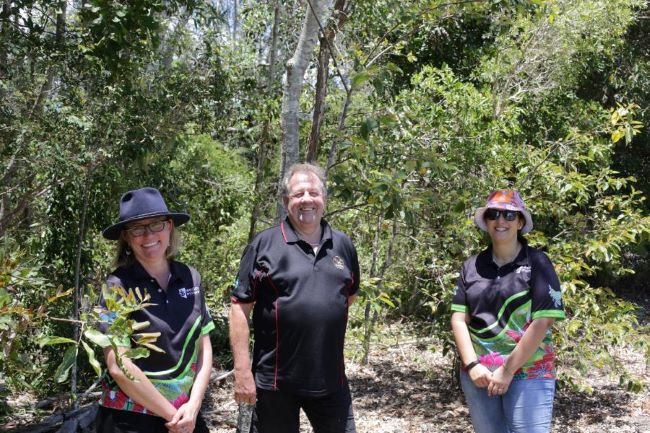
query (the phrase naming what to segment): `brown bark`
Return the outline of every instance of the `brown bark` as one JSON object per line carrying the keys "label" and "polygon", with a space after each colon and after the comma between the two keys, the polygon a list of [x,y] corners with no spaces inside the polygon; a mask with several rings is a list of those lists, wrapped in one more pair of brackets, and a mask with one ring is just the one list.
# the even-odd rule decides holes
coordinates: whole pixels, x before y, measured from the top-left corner
{"label": "brown bark", "polygon": [[308,149],[305,160],[311,163],[317,159],[320,137],[320,132],[325,113],[325,101],[327,94],[327,84],[329,73],[329,63],[331,55],[331,48],[337,33],[343,26],[347,16],[344,11],[346,0],[336,0],[334,7],[334,15],[339,19],[334,22],[330,23],[320,38],[320,49],[318,57],[318,67],[316,89],[315,101],[312,120],[312,125],[308,145]]}
{"label": "brown bark", "polygon": [[319,144],[321,127],[325,112],[325,100],[327,93],[327,84],[329,72],[329,67],[330,51],[327,42],[327,36],[321,36],[320,41],[320,50],[318,58],[318,67],[315,100],[312,121],[312,125],[308,143],[308,149],[305,160],[312,164],[317,157]]}

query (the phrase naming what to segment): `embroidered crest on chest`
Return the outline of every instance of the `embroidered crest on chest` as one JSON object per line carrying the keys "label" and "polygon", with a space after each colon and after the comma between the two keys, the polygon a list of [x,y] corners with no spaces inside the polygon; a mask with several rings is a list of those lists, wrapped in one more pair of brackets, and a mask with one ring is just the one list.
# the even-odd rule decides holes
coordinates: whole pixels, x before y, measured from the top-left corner
{"label": "embroidered crest on chest", "polygon": [[197,286],[189,288],[179,288],[178,290],[179,296],[186,299],[189,297],[193,297],[200,294],[200,288]]}
{"label": "embroidered crest on chest", "polygon": [[339,256],[333,256],[332,260],[334,265],[337,269],[343,270],[344,268],[344,263],[343,259]]}
{"label": "embroidered crest on chest", "polygon": [[529,266],[519,266],[515,271],[515,273],[519,274],[520,273],[530,273],[531,271],[531,267]]}

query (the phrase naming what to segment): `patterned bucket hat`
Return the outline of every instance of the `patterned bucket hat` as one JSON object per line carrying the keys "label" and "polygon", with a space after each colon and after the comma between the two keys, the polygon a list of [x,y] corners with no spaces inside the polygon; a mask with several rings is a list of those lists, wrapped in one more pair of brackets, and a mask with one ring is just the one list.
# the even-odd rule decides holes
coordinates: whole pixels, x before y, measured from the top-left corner
{"label": "patterned bucket hat", "polygon": [[524,217],[525,223],[521,231],[522,235],[529,232],[533,229],[533,223],[531,215],[527,209],[521,197],[517,191],[513,190],[496,190],[489,195],[485,206],[477,209],[474,216],[474,221],[477,226],[484,231],[487,231],[487,229],[484,218],[485,211],[490,208],[511,210],[520,212]]}

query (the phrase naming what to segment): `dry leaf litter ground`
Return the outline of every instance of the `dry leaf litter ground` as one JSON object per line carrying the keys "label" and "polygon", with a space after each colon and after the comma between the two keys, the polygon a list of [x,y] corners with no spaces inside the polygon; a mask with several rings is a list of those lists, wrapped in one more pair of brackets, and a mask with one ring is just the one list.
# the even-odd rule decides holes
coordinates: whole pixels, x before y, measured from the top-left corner
{"label": "dry leaf litter ground", "polygon": [[[457,384],[452,378],[452,359],[432,350],[434,346],[423,340],[410,339],[387,346],[373,346],[369,365],[361,365],[355,362],[347,362],[347,371],[352,391],[358,433],[456,433],[472,431],[468,412]],[[650,393],[635,393],[624,392],[616,384],[614,379],[602,372],[588,378],[588,382],[595,390],[590,394],[573,392],[567,389],[561,390],[556,394],[553,433],[650,433]],[[236,432],[237,407],[232,397],[232,376],[217,385],[213,386],[206,402],[204,413],[212,422],[211,433],[232,433]],[[630,352],[622,352],[617,354],[634,373],[650,381],[650,372],[642,355]],[[301,432],[311,433],[311,429],[303,416]]]}

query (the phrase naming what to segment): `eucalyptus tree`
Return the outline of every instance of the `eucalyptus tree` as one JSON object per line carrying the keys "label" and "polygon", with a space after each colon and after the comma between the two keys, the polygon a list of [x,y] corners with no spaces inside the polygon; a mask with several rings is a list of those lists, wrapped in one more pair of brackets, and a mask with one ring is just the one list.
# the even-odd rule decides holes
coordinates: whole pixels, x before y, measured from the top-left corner
{"label": "eucalyptus tree", "polygon": [[[287,61],[286,68],[285,83],[282,102],[282,126],[283,138],[281,154],[281,164],[279,182],[281,182],[288,168],[299,160],[299,103],[305,72],[312,58],[312,52],[318,40],[318,35],[327,19],[329,14],[328,1],[324,0],[308,0],[305,9],[305,14],[301,31],[297,41],[295,50],[292,57]],[[285,213],[283,206],[278,205],[278,219],[282,219]]]}

